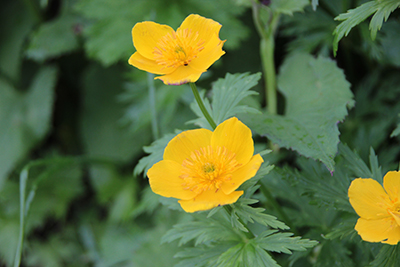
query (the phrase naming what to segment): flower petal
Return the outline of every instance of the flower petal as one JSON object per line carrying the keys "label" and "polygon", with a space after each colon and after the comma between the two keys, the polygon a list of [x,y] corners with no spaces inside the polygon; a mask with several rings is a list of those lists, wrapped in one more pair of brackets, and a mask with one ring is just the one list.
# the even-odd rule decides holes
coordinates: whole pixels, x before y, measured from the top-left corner
{"label": "flower petal", "polygon": [[180,27],[179,27],[177,31],[180,31],[185,29],[189,29],[194,32],[198,34],[198,38],[203,41],[205,46],[211,39],[214,35],[218,36],[220,30],[222,26],[222,25],[215,21],[211,19],[208,19],[196,14],[191,14],[183,21]]}
{"label": "flower petal", "polygon": [[163,160],[153,165],[148,171],[147,174],[152,191],[155,193],[165,197],[171,197],[179,199],[193,199],[196,195],[195,193],[189,190],[184,190],[182,185],[183,181],[179,176],[181,175],[181,165],[173,161],[169,160]]}
{"label": "flower petal", "polygon": [[236,159],[239,163],[243,164],[247,164],[252,157],[254,152],[254,145],[251,130],[245,125],[240,121],[237,118],[233,117],[219,124],[213,133],[211,140],[211,146],[216,147],[220,146],[225,147],[231,152],[236,153]]}
{"label": "flower petal", "polygon": [[254,156],[253,156],[249,162],[245,165],[240,168],[232,174],[232,176],[231,180],[224,183],[221,186],[222,191],[226,194],[230,194],[246,181],[255,176],[263,161],[262,157],[258,154]]}
{"label": "flower petal", "polygon": [[172,72],[176,69],[171,67],[167,68],[164,66],[158,64],[153,60],[147,58],[143,56],[138,52],[135,52],[129,59],[128,63],[133,66],[141,70],[156,74],[168,74]]}
{"label": "flower petal", "polygon": [[393,245],[397,244],[400,240],[400,226],[390,217],[376,220],[367,220],[362,218],[358,219],[355,229],[359,234],[363,240],[370,242],[380,242],[389,244]]}
{"label": "flower petal", "polygon": [[237,201],[237,200],[243,193],[243,191],[235,191],[228,195],[224,194],[222,190],[214,191],[208,190],[203,192],[194,198],[190,200],[182,200],[178,201],[183,209],[187,212],[192,212],[204,210],[208,210],[215,207],[222,205],[231,204]]}
{"label": "flower petal", "polygon": [[138,23],[133,27],[132,32],[133,43],[137,51],[143,56],[149,59],[154,59],[154,55],[153,53],[154,49],[161,38],[170,33],[175,32],[171,27],[167,25],[162,25],[154,22],[148,21]]}
{"label": "flower petal", "polygon": [[390,171],[384,176],[384,180],[383,182],[385,190],[389,196],[392,201],[400,201],[400,172],[396,171]]}
{"label": "flower petal", "polygon": [[197,129],[185,131],[179,134],[170,141],[166,147],[164,151],[163,159],[173,161],[181,165],[185,159],[190,157],[191,153],[203,147],[206,147],[210,145],[210,143],[212,132],[207,129]]}
{"label": "flower petal", "polygon": [[179,66],[176,70],[169,74],[163,76],[159,76],[154,79],[158,79],[163,80],[164,84],[171,85],[181,85],[190,82],[196,82],[204,71],[198,71],[192,68],[191,68],[189,64],[188,66]]}
{"label": "flower petal", "polygon": [[222,49],[222,47],[225,41],[221,41],[217,35],[214,35],[202,51],[200,51],[196,58],[192,60],[189,64],[191,67],[199,71],[205,72],[209,67],[223,55],[226,53]]}
{"label": "flower petal", "polygon": [[359,216],[365,219],[378,219],[383,218],[388,216],[387,207],[388,209],[391,205],[389,197],[383,189],[381,185],[375,180],[369,178],[367,179],[359,178],[352,181],[348,191],[349,200],[354,209]]}

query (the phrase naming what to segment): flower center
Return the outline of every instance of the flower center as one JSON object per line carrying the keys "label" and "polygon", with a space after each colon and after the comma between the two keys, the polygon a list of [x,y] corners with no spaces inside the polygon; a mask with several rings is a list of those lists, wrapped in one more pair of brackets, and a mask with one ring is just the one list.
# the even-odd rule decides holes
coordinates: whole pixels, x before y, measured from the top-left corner
{"label": "flower center", "polygon": [[211,146],[207,146],[195,151],[191,153],[190,157],[184,160],[182,164],[182,175],[179,177],[183,179],[183,183],[182,185],[185,190],[190,190],[199,193],[208,190],[215,190],[216,193],[224,182],[231,180],[232,174],[237,168],[241,166],[236,160],[236,155],[223,147],[212,148]]}
{"label": "flower center", "polygon": [[153,53],[157,64],[162,65],[166,68],[175,68],[181,66],[187,66],[192,60],[196,58],[199,52],[204,49],[204,41],[200,39],[198,32],[194,33],[189,29],[178,29],[177,32],[172,32],[168,34],[161,38],[157,45],[154,49]]}

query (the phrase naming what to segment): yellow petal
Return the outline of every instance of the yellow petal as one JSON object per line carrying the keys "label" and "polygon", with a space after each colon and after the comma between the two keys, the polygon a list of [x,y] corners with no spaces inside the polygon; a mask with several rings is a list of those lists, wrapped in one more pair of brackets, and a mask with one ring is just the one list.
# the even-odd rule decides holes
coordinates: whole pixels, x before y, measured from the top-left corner
{"label": "yellow petal", "polygon": [[245,125],[240,121],[234,117],[223,122],[219,125],[217,127],[213,133],[211,140],[211,147],[217,147],[221,146],[236,154],[236,159],[239,163],[243,164],[247,164],[253,155],[254,151],[254,145],[251,130]]}
{"label": "yellow petal", "polygon": [[384,176],[384,180],[383,182],[385,190],[389,196],[392,201],[400,201],[400,172],[394,171],[390,171]]}
{"label": "yellow petal", "polygon": [[163,76],[159,76],[154,79],[158,79],[163,80],[164,84],[171,85],[181,85],[190,82],[196,82],[200,77],[203,71],[198,71],[192,68],[191,69],[190,65],[187,66],[179,66],[176,70],[169,74]]}
{"label": "yellow petal", "polygon": [[388,216],[387,207],[388,209],[391,205],[389,197],[378,182],[372,179],[368,178],[368,179],[359,178],[352,181],[348,191],[349,200],[354,209],[359,216],[365,219],[376,219],[383,218]]}
{"label": "yellow petal", "polygon": [[167,25],[162,25],[154,22],[148,21],[138,23],[133,27],[132,32],[133,43],[137,51],[143,56],[149,59],[154,59],[154,55],[153,53],[156,46],[160,39],[170,33],[175,32],[171,27]]}
{"label": "yellow petal", "polygon": [[359,234],[363,240],[370,242],[380,242],[389,244],[393,245],[397,244],[400,240],[400,226],[390,217],[376,220],[367,220],[362,218],[358,219],[355,229]]}
{"label": "yellow petal", "polygon": [[181,175],[181,165],[173,161],[169,160],[163,160],[153,165],[148,171],[147,175],[149,179],[150,186],[153,192],[162,196],[167,197],[171,197],[179,199],[191,199],[197,195],[189,190],[184,190],[182,185],[183,181],[179,176]]}
{"label": "yellow petal", "polygon": [[168,74],[174,71],[176,68],[171,67],[167,68],[163,66],[158,64],[153,60],[151,60],[143,56],[139,53],[135,52],[129,59],[128,63],[133,66],[137,68],[151,73],[158,74]]}
{"label": "yellow petal", "polygon": [[164,151],[164,155],[163,156],[164,160],[170,160],[174,161],[180,165],[185,159],[190,157],[191,153],[203,147],[206,147],[210,145],[210,143],[212,132],[206,129],[196,129],[192,130],[185,131],[179,134],[170,141],[166,147]]}
{"label": "yellow petal", "polygon": [[223,55],[226,53],[222,49],[222,47],[225,41],[221,41],[218,36],[214,35],[202,51],[200,51],[196,58],[192,60],[189,64],[191,67],[199,71],[205,72],[209,67]]}
{"label": "yellow petal", "polygon": [[222,26],[222,25],[215,21],[214,20],[205,18],[196,14],[191,14],[183,21],[181,25],[178,29],[177,31],[180,31],[185,29],[189,29],[194,32],[199,34],[198,35],[199,40],[203,41],[205,46],[207,44],[214,35],[218,36],[220,30]]}
{"label": "yellow petal", "polygon": [[222,192],[222,190],[219,190],[216,192],[208,190],[202,193],[194,198],[190,200],[180,200],[179,202],[182,208],[187,212],[192,212],[204,210],[208,210],[215,207],[228,204],[231,204],[237,201],[237,200],[243,193],[243,191],[235,191],[227,195]]}
{"label": "yellow petal", "polygon": [[255,176],[263,161],[262,157],[258,154],[254,156],[253,156],[249,162],[245,165],[240,168],[232,174],[232,176],[231,180],[224,182],[221,186],[221,188],[225,194],[230,194],[246,181]]}

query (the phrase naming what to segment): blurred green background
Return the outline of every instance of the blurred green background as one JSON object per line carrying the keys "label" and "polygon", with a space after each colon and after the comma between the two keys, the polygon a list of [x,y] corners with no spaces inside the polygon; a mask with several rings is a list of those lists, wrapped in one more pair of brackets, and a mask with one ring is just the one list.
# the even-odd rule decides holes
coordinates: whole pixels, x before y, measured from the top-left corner
{"label": "blurred green background", "polygon": [[[142,148],[167,133],[195,127],[185,122],[196,118],[189,106],[194,99],[188,86],[166,86],[155,80],[158,133],[151,130],[148,83],[153,77],[128,65],[127,60],[134,51],[130,31],[136,22],[150,20],[169,25],[176,29],[187,15],[196,13],[222,23],[220,38],[227,41],[224,46],[226,53],[197,83],[200,88],[210,88],[210,83],[230,73],[262,71],[259,53],[259,39],[253,23],[249,1],[241,0],[43,0],[2,0],[0,8],[0,266],[10,266],[13,261],[18,240],[19,222],[19,175],[23,167],[34,160],[46,160],[47,164],[31,168],[27,188],[38,187],[30,208],[26,228],[26,239],[23,255],[23,266],[172,266],[177,261],[172,256],[178,251],[177,243],[160,245],[160,238],[175,222],[188,219],[186,214],[168,209],[168,202],[163,207],[148,188],[148,183],[141,172],[145,166],[139,166],[134,176],[133,170],[145,153]],[[341,140],[358,150],[362,159],[368,159],[370,145],[376,150],[382,164],[395,162],[399,159],[398,139],[388,137],[398,123],[400,87],[400,14],[398,9],[384,25],[374,42],[371,38],[367,23],[362,23],[341,41],[336,59],[352,86],[357,103],[345,124],[341,125]],[[277,33],[275,60],[277,68],[291,51],[304,51],[317,55],[332,56],[333,31],[338,23],[334,19],[337,15],[357,6],[364,1],[336,0],[323,0],[314,12],[309,4],[300,12],[282,16]],[[263,106],[263,83],[254,88],[261,94],[254,100]],[[284,110],[284,99],[280,95],[280,110]]]}

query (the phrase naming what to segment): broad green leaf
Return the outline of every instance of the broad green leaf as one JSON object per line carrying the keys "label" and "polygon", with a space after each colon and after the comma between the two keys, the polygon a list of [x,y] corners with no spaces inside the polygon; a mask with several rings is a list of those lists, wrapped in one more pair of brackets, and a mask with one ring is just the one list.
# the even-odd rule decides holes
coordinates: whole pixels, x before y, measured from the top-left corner
{"label": "broad green leaf", "polygon": [[41,25],[33,35],[26,52],[27,57],[31,58],[38,61],[43,61],[49,58],[53,58],[74,51],[79,47],[78,38],[80,24],[76,16],[68,14],[56,18],[58,19]]}
{"label": "broad green leaf", "polygon": [[310,0],[272,0],[270,6],[272,10],[279,14],[280,13],[284,14],[291,15],[295,12],[302,11],[305,6],[309,5]]}
{"label": "broad green leaf", "polygon": [[0,79],[0,114],[0,150],[3,151],[0,155],[0,188],[1,188],[8,173],[12,170],[16,163],[24,157],[37,143],[43,139],[49,130],[52,112],[54,95],[53,90],[55,84],[57,73],[57,69],[49,66],[40,69],[35,76],[26,93],[20,93],[4,80]]}
{"label": "broad green leaf", "polygon": [[287,59],[281,68],[278,80],[278,87],[286,99],[286,111],[284,116],[268,114],[243,116],[245,123],[254,131],[262,135],[266,135],[270,140],[280,146],[295,150],[302,155],[323,162],[330,171],[334,171],[334,158],[337,152],[337,145],[339,141],[339,133],[337,124],[343,120],[347,114],[347,107],[354,106],[353,95],[343,73],[332,60],[323,57],[315,58],[306,54],[294,54]]}
{"label": "broad green leaf", "polygon": [[1,23],[0,24],[0,34],[1,38],[0,45],[0,76],[6,77],[15,83],[16,83],[19,78],[22,59],[22,50],[28,34],[34,26],[36,22],[32,12],[26,8],[25,2],[17,1],[3,1],[1,5],[0,12]]}
{"label": "broad green leaf", "polygon": [[19,222],[17,219],[9,220],[11,219],[5,220],[1,218],[0,221],[0,257],[8,266],[12,266],[16,250],[18,244],[19,228]]}
{"label": "broad green leaf", "polygon": [[[211,107],[206,101],[205,105],[217,125],[234,115],[246,113],[260,113],[257,109],[242,104],[241,101],[250,96],[258,93],[254,91],[249,90],[256,85],[261,77],[260,73],[249,75],[248,73],[240,74],[231,74],[227,73],[224,79],[219,79],[213,84],[212,91],[212,98]],[[190,122],[192,122],[204,128],[211,128],[201,111],[196,102],[193,102],[191,106],[192,109],[199,118]]]}

